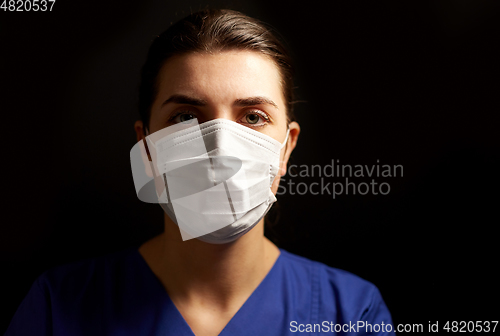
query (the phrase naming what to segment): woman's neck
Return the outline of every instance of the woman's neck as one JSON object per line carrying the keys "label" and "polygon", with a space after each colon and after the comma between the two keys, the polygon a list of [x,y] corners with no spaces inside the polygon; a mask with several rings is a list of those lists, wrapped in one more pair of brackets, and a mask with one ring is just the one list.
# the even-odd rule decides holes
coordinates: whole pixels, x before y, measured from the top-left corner
{"label": "woman's neck", "polygon": [[182,241],[178,227],[166,216],[165,221],[165,232],[144,244],[139,250],[150,267],[163,284],[173,302],[177,305],[208,305],[224,310],[241,306],[265,277],[274,264],[280,253],[278,248],[263,235],[263,219],[254,228],[232,243],[224,244],[212,244],[203,242],[197,239]]}

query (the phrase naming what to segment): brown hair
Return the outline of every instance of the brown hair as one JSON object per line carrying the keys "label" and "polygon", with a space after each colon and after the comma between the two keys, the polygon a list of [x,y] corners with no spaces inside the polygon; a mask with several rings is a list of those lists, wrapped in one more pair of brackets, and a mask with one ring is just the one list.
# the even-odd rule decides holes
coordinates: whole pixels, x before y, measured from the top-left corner
{"label": "brown hair", "polygon": [[144,65],[141,72],[141,81],[139,89],[139,112],[144,125],[149,125],[151,107],[158,93],[158,74],[163,64],[172,56],[190,52],[217,52],[229,50],[252,50],[263,53],[275,61],[281,74],[281,81],[286,105],[288,122],[294,121],[293,106],[294,93],[293,88],[293,71],[290,57],[282,42],[278,39],[276,33],[263,23],[236,11],[223,9],[219,10],[207,9],[192,14],[173,25],[155,39],[150,48]]}

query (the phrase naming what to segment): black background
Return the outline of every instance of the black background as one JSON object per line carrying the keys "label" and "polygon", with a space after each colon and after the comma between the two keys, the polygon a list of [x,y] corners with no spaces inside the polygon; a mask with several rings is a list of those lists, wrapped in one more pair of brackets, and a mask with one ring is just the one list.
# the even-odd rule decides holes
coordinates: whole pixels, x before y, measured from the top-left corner
{"label": "black background", "polygon": [[[333,158],[343,164],[402,164],[404,176],[375,180],[391,184],[389,195],[340,195],[279,195],[280,221],[266,233],[287,250],[354,273],[378,285],[396,323],[423,323],[452,320],[500,320],[497,234],[499,143],[497,116],[499,109],[499,2],[482,0],[390,1],[345,1],[292,3],[288,1],[212,1],[56,1],[52,12],[0,12],[0,67],[3,150],[1,240],[1,303],[0,330],[4,330],[36,277],[52,266],[107,253],[141,243],[163,230],[161,207],[142,203],[136,199],[128,155],[136,140],[132,125],[137,118],[138,74],[152,39],[175,21],[206,6],[237,9],[273,25],[286,39],[296,63],[297,114],[302,130],[291,164],[329,164]],[[319,177],[284,177],[286,181],[310,183],[321,181]],[[326,178],[324,182],[341,182],[344,178]]]}

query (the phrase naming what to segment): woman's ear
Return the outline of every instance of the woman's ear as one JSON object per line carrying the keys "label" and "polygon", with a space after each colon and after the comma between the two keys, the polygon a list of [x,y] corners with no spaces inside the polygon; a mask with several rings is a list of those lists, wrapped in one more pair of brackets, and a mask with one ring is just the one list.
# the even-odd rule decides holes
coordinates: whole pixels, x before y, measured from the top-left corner
{"label": "woman's ear", "polygon": [[153,174],[151,162],[152,161],[150,153],[146,143],[143,125],[142,121],[138,120],[139,121],[136,121],[134,125],[134,129],[136,133],[137,140],[140,150],[143,163],[145,167],[146,175],[149,177],[153,177],[157,175]]}
{"label": "woman's ear", "polygon": [[289,124],[289,134],[286,146],[284,147],[285,151],[283,158],[280,164],[280,173],[279,171],[280,176],[284,176],[286,174],[287,168],[287,164],[290,156],[297,143],[299,134],[300,134],[300,127],[298,123],[294,121]]}
{"label": "woman's ear", "polygon": [[136,134],[138,143],[140,141],[145,137],[144,133],[143,122],[140,120],[139,120],[135,122],[134,127]]}

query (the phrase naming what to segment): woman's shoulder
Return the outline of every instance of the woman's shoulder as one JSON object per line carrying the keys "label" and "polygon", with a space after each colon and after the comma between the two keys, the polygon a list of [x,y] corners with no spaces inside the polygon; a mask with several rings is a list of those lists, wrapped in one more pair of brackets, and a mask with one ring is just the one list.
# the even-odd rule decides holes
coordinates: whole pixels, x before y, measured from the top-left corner
{"label": "woman's shoulder", "polygon": [[[60,334],[75,334],[63,331],[73,325],[81,325],[86,321],[92,321],[95,316],[104,316],[110,308],[117,304],[121,305],[125,300],[133,301],[134,297],[129,293],[135,293],[134,283],[139,286],[135,277],[139,276],[133,269],[139,260],[135,247],[124,250],[53,267],[41,274],[34,282],[15,314],[12,320],[6,335],[14,334],[33,335],[49,335],[55,333],[54,327],[58,329]],[[89,334],[85,328],[80,334]],[[96,326],[89,323],[90,329]]]}
{"label": "woman's shoulder", "polygon": [[391,321],[391,317],[380,292],[374,284],[353,273],[337,268],[329,266],[323,263],[306,258],[281,249],[281,255],[284,267],[284,271],[289,282],[294,282],[294,290],[308,292],[310,296],[318,302],[317,306],[321,308],[319,314],[327,312],[335,312],[345,320],[358,321],[356,320],[366,319]]}
{"label": "woman's shoulder", "polygon": [[321,279],[328,282],[333,286],[342,288],[349,291],[370,290],[376,289],[375,285],[368,281],[348,271],[330,266],[318,261],[312,260],[302,256],[280,249],[283,260],[287,268],[288,268],[297,276],[301,277],[305,280],[312,281],[315,279]]}

